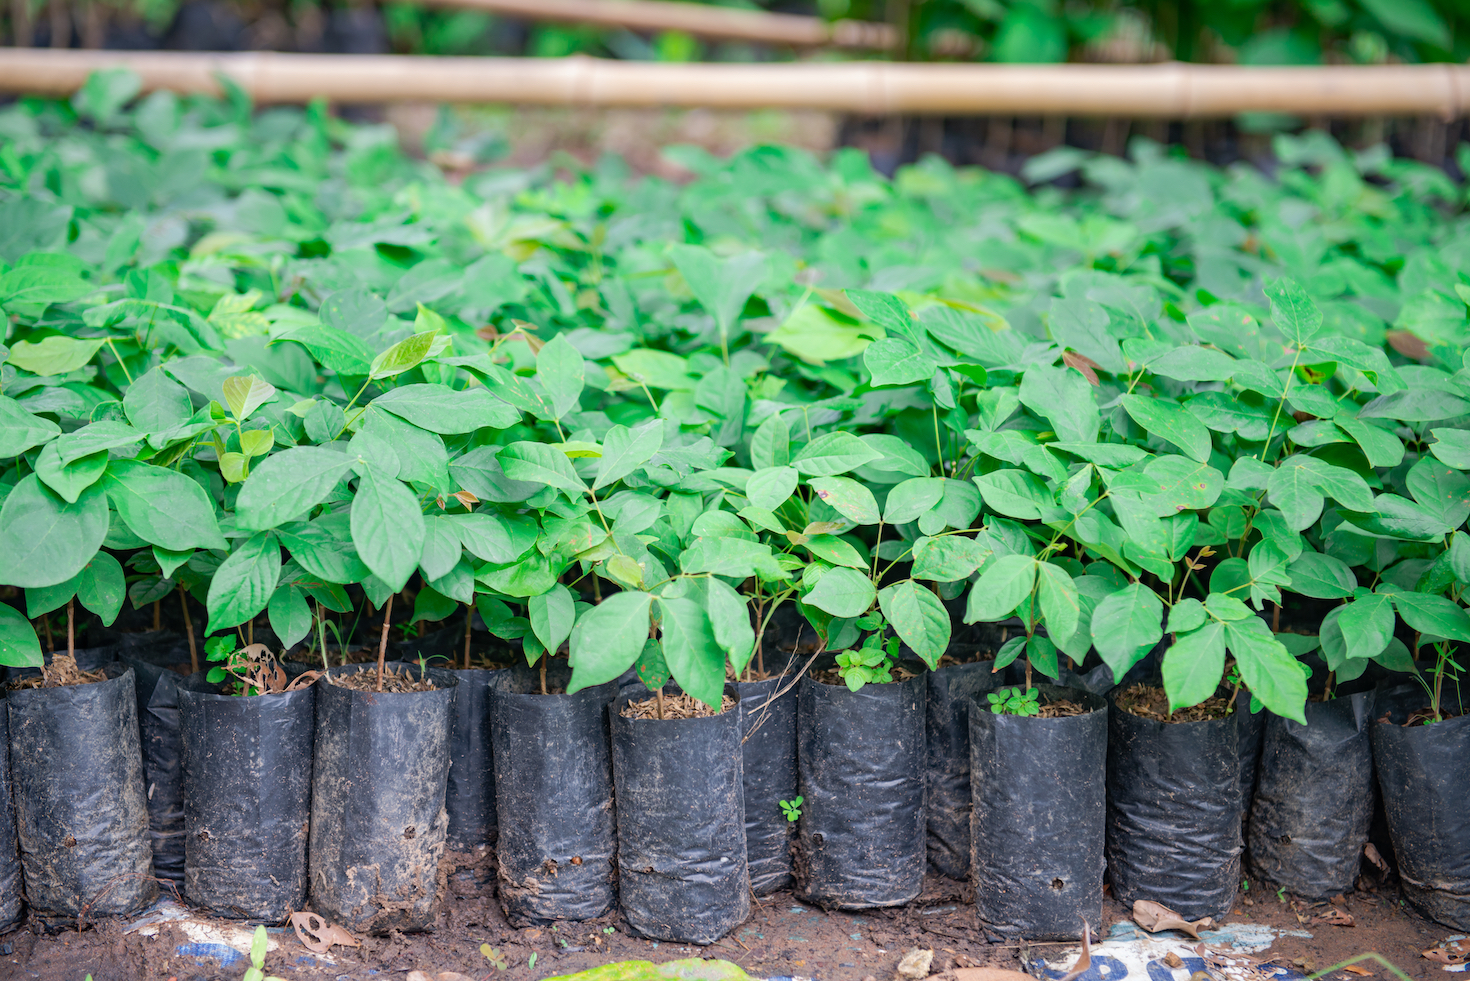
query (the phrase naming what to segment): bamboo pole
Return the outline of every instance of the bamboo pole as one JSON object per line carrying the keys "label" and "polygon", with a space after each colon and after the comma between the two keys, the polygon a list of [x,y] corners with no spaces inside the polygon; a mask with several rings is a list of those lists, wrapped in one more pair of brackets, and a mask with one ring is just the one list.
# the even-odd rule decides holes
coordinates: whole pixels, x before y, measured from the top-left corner
{"label": "bamboo pole", "polygon": [[833,46],[859,49],[890,50],[899,46],[898,32],[888,24],[843,20],[830,23],[815,17],[699,5],[669,0],[427,0],[427,5],[477,10],[528,20],[576,23],[646,32],[681,31],[695,36],[799,47]]}
{"label": "bamboo pole", "polygon": [[219,93],[215,73],[227,74],[259,103],[303,102],[318,97],[339,103],[422,102],[500,103],[600,107],[801,108],[872,114],[1057,114],[1108,117],[1205,118],[1255,111],[1338,116],[1432,115],[1447,120],[1461,116],[1470,97],[1470,66],[1449,64],[1304,67],[1250,67],[1169,63],[1146,65],[1070,65],[918,64],[864,61],[743,64],[717,63],[672,64],[602,60],[579,56],[545,59],[247,53],[137,52],[0,48],[0,92],[64,95],[77,90],[94,69],[127,66],[140,74],[145,90]]}

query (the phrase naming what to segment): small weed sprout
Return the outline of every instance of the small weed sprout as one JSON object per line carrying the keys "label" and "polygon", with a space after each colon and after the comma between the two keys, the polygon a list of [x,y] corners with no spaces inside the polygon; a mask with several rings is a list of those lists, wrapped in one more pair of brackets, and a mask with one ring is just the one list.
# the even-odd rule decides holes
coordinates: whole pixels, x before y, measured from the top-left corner
{"label": "small weed sprout", "polygon": [[277,976],[267,976],[264,972],[264,964],[269,942],[265,925],[258,925],[253,936],[250,952],[252,966],[247,969],[241,981],[285,981]]}
{"label": "small weed sprout", "polygon": [[785,800],[778,801],[784,815],[789,822],[796,822],[801,816],[801,806],[805,800],[802,796],[798,796],[789,801]]}
{"label": "small weed sprout", "polygon": [[1023,692],[1020,688],[1004,688],[986,695],[992,714],[1004,714],[1020,716],[1038,716],[1040,711],[1039,698],[1039,689],[1029,688]]}

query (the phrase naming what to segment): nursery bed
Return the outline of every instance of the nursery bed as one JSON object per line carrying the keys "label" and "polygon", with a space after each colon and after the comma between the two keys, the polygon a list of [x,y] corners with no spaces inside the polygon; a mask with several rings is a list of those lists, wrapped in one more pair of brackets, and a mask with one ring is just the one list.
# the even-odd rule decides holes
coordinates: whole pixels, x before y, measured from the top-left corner
{"label": "nursery bed", "polygon": [[[720,958],[736,963],[754,977],[799,976],[824,981],[886,981],[894,976],[898,960],[911,948],[933,949],[935,975],[960,967],[1020,968],[1021,944],[986,944],[956,882],[929,876],[920,899],[910,906],[857,913],[823,912],[783,891],[755,901],[751,917],[724,939],[708,947],[653,942],[630,936],[618,912],[585,923],[561,923],[558,929],[512,928],[491,898],[453,894],[443,906],[435,932],[365,939],[362,949],[333,948],[330,964],[314,957],[287,931],[270,935],[281,945],[267,956],[267,972],[291,979],[402,979],[411,971],[456,971],[468,977],[526,981],[567,974],[619,960],[639,959],[660,962],[692,957]],[[1377,951],[1414,978],[1447,978],[1420,954],[1454,933],[1402,909],[1395,888],[1378,893],[1350,893],[1343,908],[1356,920],[1353,929],[1310,923],[1321,909],[1264,891],[1251,905],[1238,904],[1227,924],[1264,924],[1280,934],[1269,950],[1250,955],[1310,974],[1366,951]],[[90,973],[94,981],[208,981],[239,978],[248,963],[242,955],[234,964],[177,951],[209,952],[177,923],[163,924],[152,938],[129,932],[121,921],[103,921],[84,931],[43,936],[20,930],[0,939],[0,979],[80,979]],[[1099,933],[1129,918],[1127,909],[1109,899]],[[486,942],[496,949],[507,967],[499,972],[479,951]],[[1032,946],[1033,954],[1050,959],[1073,944]],[[1117,967],[1087,974],[1079,981],[1118,981]],[[241,929],[231,921],[201,920],[220,929]],[[1390,977],[1378,964],[1362,964],[1377,978]],[[1332,978],[1358,981],[1356,976],[1338,972]]]}

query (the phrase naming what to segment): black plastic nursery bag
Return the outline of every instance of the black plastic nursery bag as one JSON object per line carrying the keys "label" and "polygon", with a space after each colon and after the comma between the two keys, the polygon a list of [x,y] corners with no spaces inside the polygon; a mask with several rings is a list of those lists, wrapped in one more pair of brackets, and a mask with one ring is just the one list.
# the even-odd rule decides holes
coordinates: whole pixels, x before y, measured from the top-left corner
{"label": "black plastic nursery bag", "polygon": [[794,799],[798,794],[797,749],[797,684],[792,676],[781,676],[760,681],[736,683],[741,723],[745,839],[751,889],[756,896],[764,896],[792,884],[791,846],[797,826],[787,818],[779,802]]}
{"label": "black plastic nursery bag", "polygon": [[971,811],[970,706],[975,699],[985,703],[984,694],[998,687],[1000,676],[992,672],[993,661],[981,662],[943,667],[928,674],[926,719],[927,793],[927,856],[929,864],[942,875],[962,881],[969,876],[971,857]]}

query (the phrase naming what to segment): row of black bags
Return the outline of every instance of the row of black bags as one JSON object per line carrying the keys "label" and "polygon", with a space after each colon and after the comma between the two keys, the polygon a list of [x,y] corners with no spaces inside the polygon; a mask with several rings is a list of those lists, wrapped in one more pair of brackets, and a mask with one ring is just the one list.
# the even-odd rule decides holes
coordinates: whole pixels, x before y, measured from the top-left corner
{"label": "row of black bags", "polygon": [[[714,940],[746,917],[750,897],[797,882],[806,898],[833,907],[896,905],[916,897],[928,855],[970,857],[980,919],[995,931],[1037,938],[1075,935],[1080,911],[1096,917],[1105,863],[1119,899],[1154,898],[1193,918],[1229,910],[1239,881],[1241,826],[1259,739],[1266,747],[1250,826],[1253,872],[1307,896],[1350,888],[1372,806],[1374,747],[1406,890],[1422,911],[1462,926],[1470,843],[1463,811],[1439,802],[1463,800],[1470,765],[1463,718],[1430,727],[1371,726],[1373,692],[1309,704],[1310,727],[1240,711],[1218,723],[1163,724],[1104,709],[1102,698],[1076,691],[1090,711],[1064,720],[1019,719],[975,710],[996,682],[985,663],[947,669],[859,691],[784,678],[730,686],[739,710],[709,719],[649,724],[621,717],[617,683],[567,696],[541,697],[531,670],[433,672],[440,698],[415,701],[415,717],[383,708],[418,696],[369,697],[325,684],[287,696],[246,699],[217,695],[199,679],[137,669],[136,647],[109,682],[68,690],[116,703],[86,715],[111,727],[93,737],[71,721],[13,731],[29,692],[10,694],[11,744],[22,759],[64,761],[49,768],[16,762],[17,781],[49,772],[58,804],[96,802],[59,817],[20,807],[28,893],[36,909],[62,914],[126,912],[153,898],[146,850],[138,849],[140,814],[153,810],[153,861],[162,877],[170,847],[182,844],[185,895],[222,915],[272,920],[300,904],[309,857],[317,911],[359,930],[412,929],[429,923],[443,848],[482,858],[496,840],[501,902],[514,923],[590,918],[621,897],[631,925],[649,936],[693,942]],[[1403,715],[1424,698],[1415,688],[1379,696],[1381,709]],[[0,916],[17,911],[14,871],[0,862]],[[139,717],[120,684],[127,673],[152,679],[126,690],[142,708],[142,750],[126,736]],[[777,803],[804,797],[794,870],[791,824]],[[177,767],[169,774],[168,712],[173,711]],[[91,786],[100,770],[120,775],[114,788]],[[165,804],[171,779],[180,803]]]}

